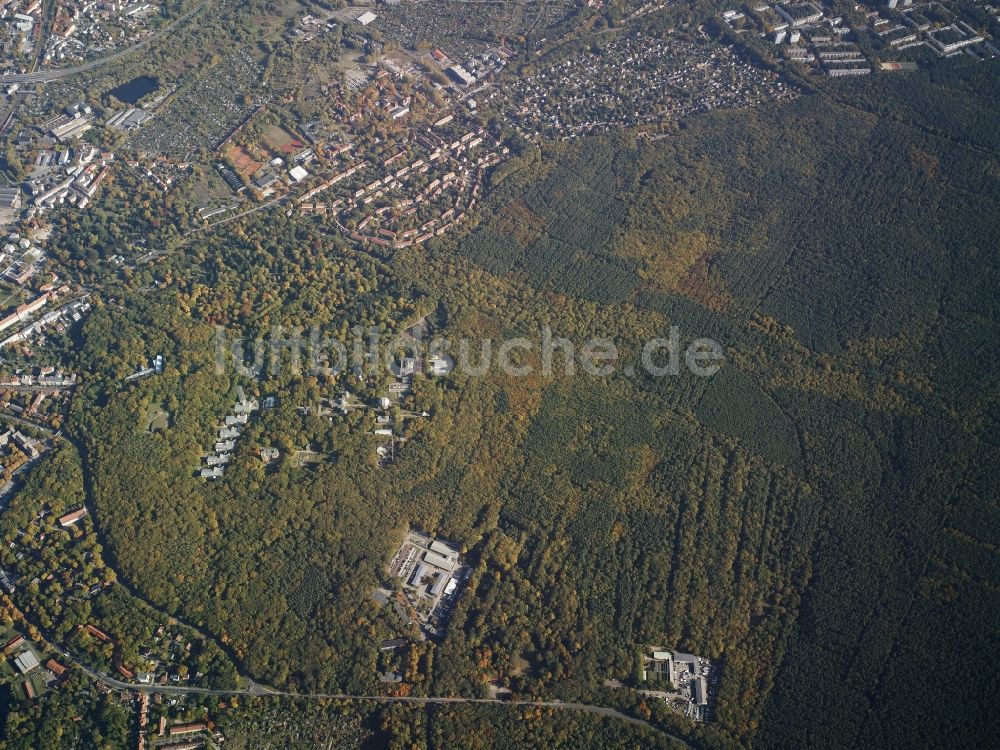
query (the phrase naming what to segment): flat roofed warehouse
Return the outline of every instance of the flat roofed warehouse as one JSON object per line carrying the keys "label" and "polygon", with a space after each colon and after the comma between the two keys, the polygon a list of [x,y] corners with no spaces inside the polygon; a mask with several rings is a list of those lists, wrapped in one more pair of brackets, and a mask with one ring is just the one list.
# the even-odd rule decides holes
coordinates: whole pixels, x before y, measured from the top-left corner
{"label": "flat roofed warehouse", "polygon": [[470,86],[476,82],[476,77],[470,73],[463,67],[460,65],[454,65],[447,68],[446,71],[454,80],[466,86]]}
{"label": "flat roofed warehouse", "polygon": [[674,663],[678,665],[686,665],[692,674],[697,673],[698,669],[698,657],[690,653],[678,652],[674,652],[673,657]]}
{"label": "flat roofed warehouse", "polygon": [[35,668],[39,666],[39,661],[33,652],[28,649],[15,658],[15,664],[22,674],[26,674]]}
{"label": "flat roofed warehouse", "polygon": [[693,678],[692,683],[692,696],[695,703],[701,706],[707,705],[708,701],[707,688],[707,682],[704,676],[699,675]]}
{"label": "flat roofed warehouse", "polygon": [[415,570],[410,580],[411,585],[417,586],[427,573],[427,566],[420,562]]}
{"label": "flat roofed warehouse", "polygon": [[77,137],[90,128],[92,123],[88,117],[82,116],[74,118],[67,118],[66,121],[51,128],[51,133],[57,140],[62,141],[68,140]]}
{"label": "flat roofed warehouse", "polygon": [[435,552],[429,551],[424,554],[424,561],[432,566],[443,570],[450,571],[455,567],[455,560],[451,558],[447,558]]}
{"label": "flat roofed warehouse", "polygon": [[431,551],[438,553],[446,557],[453,557],[458,554],[456,550],[439,540],[436,540],[429,545]]}
{"label": "flat roofed warehouse", "polygon": [[124,132],[128,132],[139,128],[153,117],[151,113],[145,110],[137,108],[132,108],[127,110],[117,113],[106,122],[107,126]]}
{"label": "flat roofed warehouse", "polygon": [[19,188],[15,187],[5,187],[0,189],[0,208],[16,209],[20,207],[21,203],[21,192]]}
{"label": "flat roofed warehouse", "polygon": [[450,578],[451,577],[444,573],[438,573],[435,581],[431,587],[430,592],[431,596],[439,596]]}

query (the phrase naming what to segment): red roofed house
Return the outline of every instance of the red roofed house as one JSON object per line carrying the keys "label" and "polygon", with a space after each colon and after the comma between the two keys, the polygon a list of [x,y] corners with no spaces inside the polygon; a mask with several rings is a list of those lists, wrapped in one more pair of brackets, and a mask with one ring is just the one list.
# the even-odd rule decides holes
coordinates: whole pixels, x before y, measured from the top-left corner
{"label": "red roofed house", "polygon": [[175,735],[188,734],[201,731],[207,731],[208,729],[207,725],[203,723],[191,723],[189,724],[176,725],[171,727],[168,732],[171,736]]}
{"label": "red roofed house", "polygon": [[53,673],[56,677],[60,677],[67,671],[66,667],[60,664],[53,659],[49,659],[46,663],[46,668]]}
{"label": "red roofed house", "polygon": [[112,639],[107,634],[93,626],[89,624],[85,626],[85,630],[90,634],[99,640],[104,642],[108,642]]}
{"label": "red roofed house", "polygon": [[87,514],[87,509],[84,507],[63,516],[58,519],[59,524],[64,528],[68,528],[76,523]]}

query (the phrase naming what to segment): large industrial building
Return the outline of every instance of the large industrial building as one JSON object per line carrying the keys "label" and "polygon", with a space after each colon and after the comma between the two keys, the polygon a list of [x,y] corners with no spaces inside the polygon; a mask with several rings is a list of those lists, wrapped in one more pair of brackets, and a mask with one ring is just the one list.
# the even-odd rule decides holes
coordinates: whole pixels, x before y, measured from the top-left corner
{"label": "large industrial building", "polygon": [[704,676],[699,675],[691,679],[691,690],[692,698],[695,704],[701,706],[706,706],[708,702],[707,682]]}
{"label": "large industrial building", "polygon": [[477,80],[475,76],[468,72],[465,68],[457,64],[447,68],[446,71],[451,78],[457,82],[465,86],[472,86]]}
{"label": "large industrial building", "polygon": [[403,542],[389,566],[389,574],[402,579],[403,591],[412,607],[412,612],[429,635],[439,636],[450,612],[449,606],[440,606],[449,602],[470,572],[461,560],[459,551],[450,544],[415,531],[408,531]]}
{"label": "large industrial building", "polygon": [[32,670],[39,666],[39,660],[32,651],[26,650],[19,655],[14,659],[14,663],[22,674],[27,674]]}

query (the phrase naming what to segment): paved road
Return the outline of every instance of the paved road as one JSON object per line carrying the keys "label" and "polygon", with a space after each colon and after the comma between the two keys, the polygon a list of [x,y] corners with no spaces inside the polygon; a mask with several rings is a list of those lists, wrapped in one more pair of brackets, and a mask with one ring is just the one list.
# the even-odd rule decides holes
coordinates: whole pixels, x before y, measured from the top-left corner
{"label": "paved road", "polygon": [[48,437],[51,438],[55,437],[56,433],[53,429],[47,426],[28,419],[11,414],[3,411],[0,415],[0,425],[4,420],[40,431]]}
{"label": "paved road", "polygon": [[113,53],[102,58],[65,68],[18,74],[9,74],[0,76],[0,86],[12,83],[35,83],[55,80],[67,77],[91,70],[128,55],[147,46],[157,40],[167,35],[192,17],[205,7],[209,3],[203,2],[185,13],[167,26],[146,37],[136,44]]}
{"label": "paved road", "polygon": [[379,703],[442,704],[484,704],[546,708],[580,712],[623,721],[656,732],[665,734],[676,742],[692,750],[692,746],[680,737],[666,732],[647,721],[604,706],[558,701],[505,700],[497,698],[473,698],[453,696],[432,696],[428,697],[414,696],[401,697],[395,696],[313,693],[304,694],[275,690],[251,682],[249,687],[244,689],[228,690],[177,686],[141,685],[121,681],[82,665],[78,665],[88,676],[115,689],[164,694],[195,694],[221,696],[243,695],[248,696],[276,696],[300,699],[319,699],[353,701],[369,701]]}
{"label": "paved road", "polygon": [[[291,193],[272,199],[264,203],[208,224],[192,228],[183,234],[175,248],[180,246],[186,242],[188,238],[199,233],[204,232],[274,206],[286,203],[292,199]],[[165,255],[170,251],[166,247],[160,247],[147,252],[137,258],[132,265],[133,269],[136,265],[149,262]]]}
{"label": "paved road", "polygon": [[11,479],[0,488],[0,510],[3,510],[7,505],[15,490],[20,486],[19,477],[26,473],[45,457],[44,451],[37,457],[28,461],[13,472]]}
{"label": "paved road", "polygon": [[27,392],[41,392],[53,394],[75,388],[76,383],[69,383],[62,385],[42,385],[38,384],[28,385],[5,383],[0,385],[0,390]]}
{"label": "paved road", "polygon": [[290,193],[285,194],[264,203],[201,226],[195,227],[187,231],[182,237],[183,239],[198,233],[204,232],[274,206],[283,204],[293,200],[294,196]]}

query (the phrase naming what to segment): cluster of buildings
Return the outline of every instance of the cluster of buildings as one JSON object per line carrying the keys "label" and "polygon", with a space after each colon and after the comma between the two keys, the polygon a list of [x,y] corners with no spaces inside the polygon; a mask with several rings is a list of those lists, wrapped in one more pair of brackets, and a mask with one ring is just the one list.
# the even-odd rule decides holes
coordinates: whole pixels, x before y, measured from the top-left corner
{"label": "cluster of buildings", "polygon": [[[778,47],[777,53],[786,60],[819,70],[831,77],[865,75],[871,72],[871,64],[854,40],[849,38],[853,29],[839,16],[828,16],[823,6],[818,3],[811,2],[763,4],[752,7],[752,11],[765,29],[758,36],[765,38]],[[729,15],[731,27],[736,17],[731,10],[724,18]],[[738,14],[742,20],[745,14]],[[747,27],[740,30],[746,33]],[[750,23],[749,18],[743,23]]]}
{"label": "cluster of buildings", "polygon": [[927,38],[932,47],[938,50],[941,55],[948,55],[958,52],[964,48],[984,42],[984,37],[975,30],[964,21],[958,21],[947,26],[927,31]]}
{"label": "cluster of buildings", "polygon": [[[207,747],[216,748],[222,747],[225,741],[225,736],[206,721],[169,721],[167,716],[161,714],[155,735],[147,728],[147,724],[142,718],[144,709],[140,705],[139,729],[137,739],[136,750],[145,750],[147,735],[151,738],[148,747],[163,747],[172,750],[200,750]],[[139,701],[149,697],[146,693],[139,693]]]}
{"label": "cluster of buildings", "polygon": [[67,374],[51,366],[46,366],[30,371],[20,370],[0,381],[0,414],[6,413],[18,418],[28,420],[34,425],[55,430],[61,426],[70,395],[77,382],[76,373]]}
{"label": "cluster of buildings", "polygon": [[115,114],[106,121],[106,126],[113,129],[121,132],[128,133],[139,129],[153,118],[153,114],[145,109],[132,107]]}
{"label": "cluster of buildings", "polygon": [[18,430],[12,429],[8,429],[0,435],[0,448],[6,448],[11,445],[15,446],[30,460],[38,458],[44,450],[44,446],[38,441],[24,434]]}
{"label": "cluster of buildings", "polygon": [[656,38],[638,32],[620,36],[597,50],[587,49],[577,57],[544,67],[534,74],[507,81],[500,87],[504,108],[514,123],[526,137],[533,139],[546,135],[572,137],[614,126],[627,127],[657,125],[693,114],[718,108],[745,107],[793,94],[776,74],[753,65],[730,48],[706,40],[692,41],[672,37]]}
{"label": "cluster of buildings", "polygon": [[91,128],[93,124],[93,112],[91,107],[82,101],[71,105],[67,106],[62,113],[42,124],[41,129],[49,134],[59,142],[65,142],[75,139]]}
{"label": "cluster of buildings", "polygon": [[439,49],[435,49],[429,54],[434,64],[440,65],[458,92],[463,94],[476,84],[489,80],[501,72],[514,53],[503,44],[472,55],[463,63],[456,63]]}
{"label": "cluster of buildings", "polygon": [[160,15],[160,6],[143,0],[125,3],[112,0],[87,0],[80,2],[73,0],[57,0],[53,10],[49,37],[45,41],[43,62],[50,65],[61,65],[86,60],[139,42],[154,29],[149,22]]}
{"label": "cluster of buildings", "polygon": [[[46,444],[25,435],[16,429],[7,429],[0,437],[0,471],[2,471],[3,486],[0,490],[0,498],[4,498],[13,491],[16,485],[16,477],[44,453],[46,449]],[[8,402],[0,401],[0,408],[7,410]]]}
{"label": "cluster of buildings", "polygon": [[[998,55],[1000,51],[982,35],[963,20],[956,20],[949,25],[923,31],[930,47],[943,56],[951,56],[964,52],[977,60]],[[977,54],[976,49],[980,49],[982,45],[988,50],[988,54]]]}
{"label": "cluster of buildings", "polygon": [[[412,119],[411,115],[417,115],[415,93],[421,92],[420,102],[425,110],[432,105],[424,101],[419,82],[423,80],[423,73],[413,57],[402,52],[396,52],[394,57],[388,56],[382,57],[376,66],[359,66],[348,70],[345,75],[345,85],[338,81],[327,82],[322,88],[323,95],[328,98],[330,105],[329,114],[334,118],[346,120],[351,131],[358,136],[366,135],[371,125],[391,124],[397,128],[407,125]],[[439,83],[434,83],[431,87],[441,92],[443,86]]]}
{"label": "cluster of buildings", "polygon": [[[325,28],[331,28],[342,22],[345,35],[353,36],[366,52],[379,55],[388,50],[384,40],[396,43],[398,49],[380,59],[377,67],[397,78],[422,79],[430,86],[446,96],[449,92],[461,98],[467,97],[487,80],[503,69],[514,53],[505,45],[488,45],[467,34],[452,34],[451,20],[436,24],[432,17],[442,15],[451,18],[456,9],[406,4],[391,0],[383,13],[377,14],[362,7],[346,8],[333,12]],[[414,43],[414,36],[423,25],[434,31],[420,41],[432,38],[448,41],[451,57],[438,48],[429,53],[407,52],[402,49],[421,50],[426,45]],[[369,77],[362,65],[346,71],[347,89],[356,93],[366,87]],[[295,35],[301,39],[310,38],[316,28],[322,28],[322,21],[307,15]],[[386,109],[392,120],[404,119],[410,112],[409,102],[401,102]],[[478,14],[508,16],[484,5],[473,8],[468,6],[460,10],[465,17]],[[402,17],[411,14],[416,17],[408,20]]]}
{"label": "cluster of buildings", "polygon": [[814,60],[820,63],[828,76],[833,77],[864,75],[871,74],[871,67],[869,62],[855,42],[845,41],[823,34],[815,34],[810,37],[811,46],[814,54],[810,60]]}
{"label": "cluster of buildings", "polygon": [[57,303],[60,299],[60,295],[69,291],[69,287],[65,286],[45,292],[31,301],[22,304],[0,321],[0,333],[17,325],[21,326],[17,331],[0,340],[0,348],[14,344],[27,342],[41,335],[50,328],[60,331],[81,320],[91,307],[86,294],[41,314],[40,311],[50,303]]}
{"label": "cluster of buildings", "polygon": [[[875,48],[881,48],[879,56],[901,54],[907,50],[923,47],[940,56],[951,56],[964,53],[978,61],[1000,55],[1000,51],[978,31],[958,16],[956,11],[935,0],[916,3],[912,0],[885,0],[883,8],[870,10],[858,5],[855,10],[865,10],[866,26],[853,28],[840,16],[832,16],[820,5],[814,2],[763,4],[753,7],[752,11],[765,30],[759,34],[777,46],[782,57],[833,77],[866,75],[872,72],[872,65],[858,42],[866,34]],[[725,22],[742,33],[748,32],[746,14],[736,11],[728,11],[722,15]],[[916,62],[904,58],[902,62],[882,62],[882,70],[914,70]]]}
{"label": "cluster of buildings", "polygon": [[[11,660],[17,680],[17,690],[25,698],[36,698],[47,683],[55,680],[57,675],[52,672],[51,667],[44,671],[35,649],[20,635],[16,635],[4,645],[3,651],[5,657]],[[60,675],[65,671],[65,667],[50,659],[49,664],[54,665]]]}
{"label": "cluster of buildings", "polygon": [[367,27],[371,25],[379,16],[363,3],[339,9],[332,12],[327,22],[334,25],[338,22],[347,26]]}
{"label": "cluster of buildings", "polygon": [[42,18],[42,0],[4,0],[0,5],[4,19],[3,59],[18,72],[25,67],[28,59],[35,56],[35,45]]}
{"label": "cluster of buildings", "polygon": [[39,651],[20,634],[15,634],[3,647],[4,658],[9,659],[13,669],[15,694],[22,698],[31,699],[38,697],[45,688],[61,679],[68,669],[53,659],[48,659],[43,666],[38,655]]}
{"label": "cluster of buildings", "polygon": [[315,152],[312,148],[302,147],[302,143],[296,143],[292,154],[285,156],[275,156],[265,163],[256,159],[238,145],[232,145],[227,152],[228,164],[219,164],[218,167],[223,178],[234,192],[239,193],[247,187],[243,180],[248,180],[251,188],[262,198],[266,198],[281,190],[286,190],[309,177],[311,172],[305,167],[315,159]]}
{"label": "cluster of buildings", "polygon": [[[134,664],[124,662],[116,640],[90,623],[77,626],[77,632],[100,644],[112,644],[115,648],[111,663],[123,680],[149,686],[189,683],[197,683],[204,675],[195,669],[194,664],[199,651],[197,641],[191,639],[174,626],[159,625],[152,631],[150,639],[138,645],[138,661]],[[139,715],[139,740],[143,741],[147,723]],[[161,718],[159,735],[163,737],[166,718]],[[160,702],[159,694],[153,693],[154,700]],[[185,730],[179,730],[175,735],[185,734]],[[172,749],[180,746],[171,744]]]}
{"label": "cluster of buildings", "polygon": [[[323,119],[272,130],[285,132],[297,148],[276,154],[272,134],[253,144],[241,143],[239,126],[224,141],[223,161],[216,163],[219,174],[236,194],[249,188],[258,198],[282,196],[303,183],[310,189],[294,199],[303,213],[331,216],[345,234],[363,238],[365,242],[388,247],[412,245],[442,233],[459,221],[480,190],[481,171],[500,161],[500,156],[477,154],[478,163],[462,166],[466,149],[483,149],[483,139],[475,133],[451,150],[446,148],[433,159],[456,157],[453,167],[428,176],[424,184],[440,180],[429,189],[441,205],[438,211],[404,179],[437,170],[432,158],[419,159],[413,152],[424,140],[429,154],[447,143],[432,130],[416,133],[434,109],[446,106],[450,91],[458,92],[476,77],[504,67],[509,51],[490,51],[467,63],[476,74],[454,63],[439,50],[421,55],[399,51],[380,57],[378,64],[359,64],[345,73],[345,83],[334,79],[319,85],[319,96],[326,101],[336,132],[322,126]],[[368,36],[367,27],[380,16],[358,7],[335,10],[325,21],[310,14],[302,17],[294,35],[298,41],[343,23],[345,33]],[[364,160],[351,158],[352,134],[365,141],[371,137],[373,123],[387,135],[399,154],[399,164],[375,154]],[[452,71],[446,75],[440,72],[457,66],[469,75],[465,82]],[[337,185],[337,195],[329,201],[316,198]],[[438,116],[441,126],[455,119],[454,113]],[[145,127],[139,141],[147,139],[151,128]],[[453,193],[467,192],[457,204]],[[427,90],[439,92],[428,102]],[[369,215],[380,208],[379,217]],[[386,150],[383,142],[376,151]],[[450,196],[452,205],[443,205]]]}
{"label": "cluster of buildings", "polygon": [[868,60],[864,57],[856,44],[840,42],[829,45],[816,45],[817,57],[821,61],[828,76],[833,77],[864,75],[870,74],[872,70]]}
{"label": "cluster of buildings", "polygon": [[238,440],[243,430],[248,423],[250,415],[259,408],[259,402],[255,399],[248,399],[241,385],[238,389],[237,400],[233,409],[233,413],[226,416],[218,434],[218,440],[215,444],[214,451],[205,457],[205,464],[200,470],[200,477],[213,480],[222,478],[226,467],[230,462]]}
{"label": "cluster of buildings", "polygon": [[81,209],[87,206],[108,176],[114,157],[113,152],[100,150],[87,145],[52,149],[57,141],[63,141],[70,136],[60,136],[66,126],[79,127],[78,123],[85,123],[84,129],[89,128],[89,116],[73,117],[64,125],[51,126],[51,121],[41,127],[50,134],[49,138],[39,139],[39,149],[33,169],[28,174],[27,186],[32,196],[32,205],[26,214],[29,218],[59,205],[67,204]]}
{"label": "cluster of buildings", "polygon": [[11,233],[0,251],[0,277],[19,286],[23,286],[40,270],[44,255],[43,251],[32,243],[28,238],[21,236],[17,233]]}
{"label": "cluster of buildings", "polygon": [[641,692],[666,699],[674,707],[683,711],[686,716],[696,721],[705,721],[711,717],[710,711],[717,691],[719,677],[716,664],[707,658],[684,652],[654,647],[643,655],[641,682],[650,687]]}
{"label": "cluster of buildings", "polygon": [[148,723],[148,707],[149,697],[147,693],[139,692],[136,698],[138,705],[138,717],[137,722],[138,732],[136,750],[145,750],[146,745],[145,740],[145,736]]}
{"label": "cluster of buildings", "polygon": [[463,561],[456,545],[441,539],[437,539],[413,530],[408,530],[402,544],[390,562],[389,574],[402,580],[402,590],[408,605],[405,609],[410,620],[419,623],[424,633],[431,637],[441,637],[453,609],[455,600],[461,587],[468,577],[470,569]]}
{"label": "cluster of buildings", "polygon": [[495,46],[494,40],[513,39],[541,31],[564,16],[567,9],[567,3],[525,3],[515,6],[505,3],[439,3],[401,2],[391,0],[379,10],[375,27],[382,36],[402,47],[418,49],[430,39],[447,51],[453,61],[458,62],[473,75],[479,75],[467,64]]}
{"label": "cluster of buildings", "polygon": [[[332,419],[336,410],[345,415],[357,409],[371,409],[374,413],[374,427],[371,434],[379,439],[376,451],[380,467],[388,466],[395,458],[397,445],[405,442],[406,438],[398,436],[401,423],[408,419],[419,418],[424,419],[430,416],[429,412],[401,411],[395,414],[393,407],[402,405],[403,399],[412,393],[413,380],[416,373],[423,372],[436,377],[447,376],[454,368],[454,362],[446,355],[432,354],[426,359],[414,357],[403,357],[391,365],[390,370],[394,378],[387,386],[386,394],[374,400],[369,404],[345,389],[337,399],[321,399],[317,407],[317,416]],[[377,376],[373,373],[369,375],[368,384],[373,387],[377,384]],[[355,373],[363,380],[363,367],[354,366]],[[400,422],[393,421],[397,415]],[[263,449],[260,456],[264,458]],[[415,343],[419,340],[411,338]]]}
{"label": "cluster of buildings", "polygon": [[[449,140],[431,128],[407,135],[407,141],[399,143],[399,150],[377,164],[370,161],[353,162],[301,196],[297,202],[302,213],[332,216],[339,229],[356,241],[382,247],[399,249],[422,243],[446,232],[465,218],[466,213],[476,205],[486,170],[500,162],[509,152],[486,131],[477,127]],[[338,186],[336,197],[326,202],[316,197]],[[453,122],[450,116],[438,121]]]}
{"label": "cluster of buildings", "polygon": [[204,722],[192,722],[176,723],[167,727],[166,717],[161,717],[159,736],[167,738],[168,746],[172,750],[198,750],[205,747],[208,740],[212,735],[209,726]]}
{"label": "cluster of buildings", "polygon": [[161,685],[176,684],[192,679],[197,679],[203,676],[194,669],[188,669],[188,678],[184,677],[179,667],[183,664],[190,664],[197,648],[197,643],[174,626],[158,625],[151,633],[150,639],[138,646],[138,655],[140,660],[137,665],[133,665],[135,671],[124,665],[118,665],[118,670],[126,679],[135,681],[143,685]]}
{"label": "cluster of buildings", "polygon": [[[905,11],[912,9],[912,3],[904,0],[904,4],[900,10],[903,14],[901,23],[898,16],[893,20],[881,17],[877,10],[867,14],[867,21],[872,31],[878,38],[880,42],[898,50],[904,50],[925,45],[925,39],[922,39],[920,33],[923,22],[919,17]],[[897,8],[894,2],[889,8]]]}
{"label": "cluster of buildings", "polygon": [[[23,184],[0,188],[0,224],[11,224],[21,218],[29,219],[57,206],[87,207],[109,175],[115,156],[114,151],[93,147],[84,136],[99,122],[93,109],[85,102],[79,101],[66,107],[58,114],[38,124],[36,129],[22,131],[11,141],[27,171]],[[104,123],[111,130],[128,133],[139,129],[153,117],[145,110],[133,107],[114,114]],[[28,206],[24,207],[24,193],[31,197]]]}
{"label": "cluster of buildings", "polygon": [[293,38],[299,42],[306,42],[311,41],[319,35],[334,30],[338,25],[337,21],[333,20],[333,16],[327,19],[322,19],[317,17],[310,13],[305,13],[299,19],[299,23],[291,32]]}

